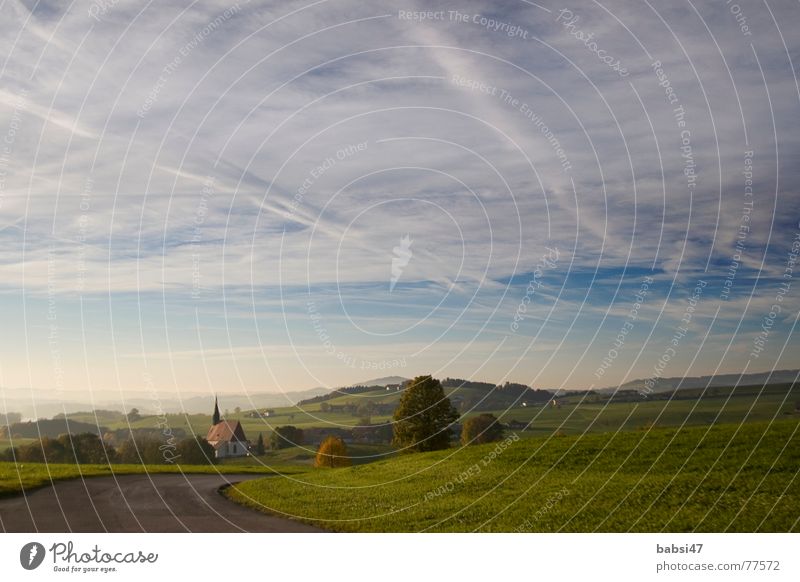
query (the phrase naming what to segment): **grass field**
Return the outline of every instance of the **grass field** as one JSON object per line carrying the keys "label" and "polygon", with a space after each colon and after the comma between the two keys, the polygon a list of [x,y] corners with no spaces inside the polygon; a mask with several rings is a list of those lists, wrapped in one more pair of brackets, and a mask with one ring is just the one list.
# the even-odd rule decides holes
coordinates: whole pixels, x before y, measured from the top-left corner
{"label": "grass field", "polygon": [[412,532],[417,531],[569,531],[577,532],[800,531],[800,423],[793,419],[768,423],[726,424],[707,427],[653,429],[606,434],[520,439],[492,458],[496,444],[405,456],[346,469],[318,470],[299,475],[251,481],[229,488],[228,495],[234,500],[262,510],[299,519],[336,531]]}
{"label": "grass field", "polygon": [[560,432],[564,434],[582,434],[588,432],[615,432],[619,430],[632,430],[654,426],[663,427],[688,425],[703,426],[715,423],[735,423],[765,421],[775,418],[795,418],[800,417],[795,411],[795,404],[800,398],[800,385],[770,385],[732,388],[714,388],[702,395],[702,390],[681,390],[674,399],[649,399],[637,402],[604,402],[592,397],[584,399],[569,396],[559,408],[549,407],[493,412],[506,422],[516,420],[530,423],[530,431],[539,436]]}
{"label": "grass field", "polygon": [[201,465],[149,465],[117,464],[113,465],[91,464],[78,465],[72,464],[17,463],[9,462],[0,462],[0,497],[18,494],[23,490],[29,491],[42,486],[50,485],[53,481],[73,478],[132,474],[155,473],[212,473],[263,473],[267,475],[291,475],[300,474],[306,470],[302,467],[292,466],[258,465],[260,464],[246,464],[205,466]]}

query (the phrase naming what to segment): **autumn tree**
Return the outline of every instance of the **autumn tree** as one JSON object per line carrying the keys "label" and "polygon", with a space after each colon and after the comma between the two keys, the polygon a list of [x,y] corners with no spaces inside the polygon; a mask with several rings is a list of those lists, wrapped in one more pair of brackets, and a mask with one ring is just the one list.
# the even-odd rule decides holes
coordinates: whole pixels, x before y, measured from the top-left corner
{"label": "autumn tree", "polygon": [[348,455],[346,445],[340,437],[334,436],[328,436],[320,445],[315,460],[315,467],[326,467],[330,468],[343,467],[351,466],[351,460]]}
{"label": "autumn tree", "polygon": [[394,429],[393,444],[406,452],[423,452],[449,448],[450,441],[450,427],[458,418],[458,414],[445,394],[440,382],[428,375],[416,377],[402,393],[399,404],[394,413]]}
{"label": "autumn tree", "polygon": [[461,444],[467,446],[488,443],[498,441],[503,438],[503,426],[493,414],[485,413],[466,420],[463,425],[461,437]]}

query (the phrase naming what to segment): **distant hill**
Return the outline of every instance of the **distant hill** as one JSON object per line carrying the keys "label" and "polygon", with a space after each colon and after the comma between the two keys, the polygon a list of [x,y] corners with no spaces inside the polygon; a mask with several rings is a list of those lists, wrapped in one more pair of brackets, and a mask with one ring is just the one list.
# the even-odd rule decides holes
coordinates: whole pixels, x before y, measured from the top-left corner
{"label": "distant hill", "polygon": [[[553,399],[554,393],[546,390],[535,389],[522,384],[507,382],[499,386],[493,383],[447,377],[441,380],[446,395],[450,398],[453,405],[460,411],[484,411],[504,409],[511,407],[546,403]],[[364,384],[340,388],[325,394],[301,401],[299,405],[303,407],[326,403],[323,410],[346,411],[356,414],[360,406],[372,407],[375,414],[392,414],[405,387],[402,383],[395,382],[390,384],[394,388],[370,384],[377,379]]]}
{"label": "distant hill", "polygon": [[[168,394],[159,394],[159,400],[155,400],[145,393],[139,392],[125,394],[124,399],[120,396],[112,397],[111,393],[95,394],[95,401],[88,401],[87,394],[62,391],[35,390],[4,389],[4,409],[0,409],[0,416],[5,412],[18,412],[26,419],[48,418],[59,414],[104,409],[127,412],[132,408],[137,408],[143,414],[179,413],[184,412],[191,414],[203,413],[210,414],[213,409],[214,396],[193,394],[180,399]],[[330,392],[325,388],[319,387],[306,390],[278,393],[259,392],[248,394],[220,394],[220,408],[232,410],[238,407],[243,409],[262,408],[274,408],[290,406],[304,399]]]}
{"label": "distant hill", "polygon": [[58,419],[43,419],[32,422],[22,422],[14,423],[10,426],[0,427],[0,438],[6,439],[15,438],[37,438],[48,437],[55,438],[62,434],[68,434],[91,433],[99,435],[106,431],[105,427],[94,425],[96,424],[86,423],[68,419],[63,417]]}
{"label": "distant hill", "polygon": [[[238,407],[245,410],[257,408],[275,408],[291,406],[304,399],[328,393],[328,389],[321,387],[311,389],[281,393],[265,392],[246,394],[219,394],[219,405],[221,410],[233,410]],[[214,395],[194,396],[182,399],[165,399],[161,401],[162,411],[170,413],[186,412],[190,414],[203,413],[210,414],[214,405]],[[143,413],[154,413],[152,400],[145,398],[125,400],[128,407],[137,407]]]}
{"label": "distant hill", "polygon": [[338,388],[331,390],[322,389],[324,392],[299,401],[296,404],[303,406],[328,401],[342,396],[358,394],[375,391],[377,389],[395,385],[401,385],[410,380],[399,376],[390,376],[369,380],[348,386]]}
{"label": "distant hill", "polygon": [[380,386],[384,387],[388,385],[401,384],[409,380],[409,379],[404,377],[398,376],[387,376],[389,377],[384,377],[367,380],[350,386]]}
{"label": "distant hill", "polygon": [[[103,409],[126,412],[135,407],[143,414],[179,413],[198,414],[209,414],[213,409],[214,395],[194,392],[181,398],[167,393],[159,393],[159,399],[155,400],[143,392],[128,392],[123,397],[116,393],[98,391],[93,394],[70,391],[60,391],[49,389],[24,389],[2,388],[4,395],[4,406],[0,413],[18,413],[25,419],[49,418],[59,414]],[[231,411],[238,407],[244,410],[287,407],[317,396],[330,394],[332,390],[323,386],[304,390],[281,392],[256,392],[248,394],[235,394],[219,393],[220,407]],[[384,387],[391,384],[398,384],[408,380],[400,376],[388,376],[365,381],[358,384]],[[0,424],[6,424],[4,416]]]}
{"label": "distant hill", "polygon": [[[800,370],[782,370],[771,372],[761,372],[742,375],[738,374],[723,374],[710,376],[690,377],[674,377],[657,379],[655,386],[651,391],[656,393],[673,391],[680,389],[692,389],[708,387],[733,386],[738,384],[740,386],[789,383],[793,383],[797,377]],[[605,393],[626,390],[633,390],[640,392],[644,390],[646,379],[637,379],[619,386],[603,388],[595,391]]]}
{"label": "distant hill", "polygon": [[[329,395],[333,390],[323,387],[316,387],[309,389],[282,393],[264,392],[245,394],[219,394],[219,403],[222,410],[233,410],[237,407],[246,410],[268,408],[278,408],[291,406],[315,397]],[[164,412],[176,413],[185,411],[190,414],[201,413],[210,413],[213,408],[214,399],[212,395],[195,396],[179,399],[166,399],[161,401],[161,405]],[[408,379],[398,376],[390,376],[366,381],[352,386],[379,386],[384,387],[389,384],[399,384]],[[143,414],[153,412],[153,402],[145,398],[125,400],[128,407],[138,407]]]}

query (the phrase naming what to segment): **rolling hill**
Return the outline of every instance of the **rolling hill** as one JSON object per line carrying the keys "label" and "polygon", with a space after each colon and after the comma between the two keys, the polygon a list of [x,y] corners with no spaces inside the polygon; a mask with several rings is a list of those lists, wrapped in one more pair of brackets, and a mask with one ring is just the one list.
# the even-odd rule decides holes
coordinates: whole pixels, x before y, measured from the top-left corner
{"label": "rolling hill", "polygon": [[[778,370],[771,372],[762,372],[746,374],[721,374],[710,376],[661,378],[657,380],[653,392],[657,393],[683,389],[730,386],[745,386],[775,384],[792,383],[796,381],[800,375],[800,370],[794,369],[792,370]],[[647,379],[637,379],[621,385],[598,389],[597,392],[613,392],[619,390],[631,390],[640,391],[644,390]]]}

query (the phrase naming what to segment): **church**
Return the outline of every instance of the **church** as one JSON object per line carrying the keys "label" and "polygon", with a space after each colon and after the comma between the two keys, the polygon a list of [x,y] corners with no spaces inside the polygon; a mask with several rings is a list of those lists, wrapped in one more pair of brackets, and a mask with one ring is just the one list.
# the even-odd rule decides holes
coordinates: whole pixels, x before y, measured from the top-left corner
{"label": "church", "polygon": [[230,421],[220,418],[220,413],[216,397],[212,419],[212,426],[209,428],[206,439],[210,445],[215,449],[215,458],[239,457],[249,455],[250,444],[247,440],[243,428],[238,420]]}

